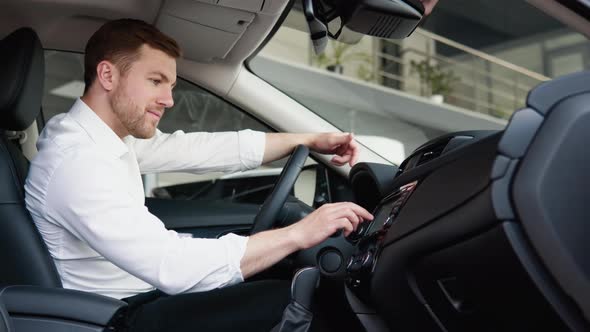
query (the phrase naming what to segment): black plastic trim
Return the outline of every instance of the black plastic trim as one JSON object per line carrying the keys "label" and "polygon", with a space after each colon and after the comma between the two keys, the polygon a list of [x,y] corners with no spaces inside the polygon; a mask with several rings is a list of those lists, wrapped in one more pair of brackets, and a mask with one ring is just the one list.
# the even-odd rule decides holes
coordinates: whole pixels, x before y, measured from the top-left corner
{"label": "black plastic trim", "polygon": [[590,8],[581,1],[579,0],[555,0],[560,3],[569,9],[576,14],[581,16],[588,20],[590,20]]}

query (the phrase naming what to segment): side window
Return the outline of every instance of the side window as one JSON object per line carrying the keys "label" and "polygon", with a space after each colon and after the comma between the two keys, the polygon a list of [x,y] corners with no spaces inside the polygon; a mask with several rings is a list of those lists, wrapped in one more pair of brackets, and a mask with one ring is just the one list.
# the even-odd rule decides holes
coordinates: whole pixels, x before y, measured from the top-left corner
{"label": "side window", "polygon": [[[281,170],[286,159],[271,164],[262,166],[258,169],[234,174],[213,173],[198,175],[186,173],[169,173],[151,174],[143,176],[145,190],[148,197],[179,199],[229,200],[239,202],[261,203],[269,193]],[[164,115],[158,127],[165,133],[180,130],[187,132],[204,131],[211,132],[249,129],[266,132],[271,131],[268,127],[229,103],[201,88],[189,82],[179,78],[173,94],[175,102],[174,107]],[[54,115],[68,111],[76,99],[82,95],[84,88],[83,76],[84,70],[83,54],[79,54],[55,51],[45,51],[46,77],[43,101],[43,116],[45,123]]]}
{"label": "side window", "polygon": [[[232,174],[210,173],[197,175],[189,173],[170,173],[150,174],[144,176],[144,186],[146,190],[146,196],[175,199],[210,200],[229,200],[237,202],[254,203],[262,203],[269,193],[281,170],[284,160],[270,165],[265,165],[253,170]],[[248,129],[266,132],[271,132],[268,128],[252,117],[229,103],[189,82],[179,79],[174,91],[174,106],[165,114],[158,127],[164,132],[172,132],[178,130],[186,132],[194,132],[203,131],[210,132],[233,131]]]}
{"label": "side window", "polygon": [[68,111],[76,99],[81,96],[84,90],[84,60],[82,54],[62,52],[58,51],[45,51],[45,73],[44,92],[42,104],[42,115],[45,122],[46,122],[55,115]]}

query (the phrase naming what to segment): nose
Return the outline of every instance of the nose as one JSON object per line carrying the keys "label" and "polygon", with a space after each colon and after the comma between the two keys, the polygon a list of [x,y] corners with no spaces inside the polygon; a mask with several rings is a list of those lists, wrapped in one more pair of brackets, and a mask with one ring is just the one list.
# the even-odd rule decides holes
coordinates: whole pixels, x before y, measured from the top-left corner
{"label": "nose", "polygon": [[174,104],[173,96],[172,91],[171,89],[165,89],[162,93],[157,100],[157,103],[165,107],[166,108],[171,108]]}

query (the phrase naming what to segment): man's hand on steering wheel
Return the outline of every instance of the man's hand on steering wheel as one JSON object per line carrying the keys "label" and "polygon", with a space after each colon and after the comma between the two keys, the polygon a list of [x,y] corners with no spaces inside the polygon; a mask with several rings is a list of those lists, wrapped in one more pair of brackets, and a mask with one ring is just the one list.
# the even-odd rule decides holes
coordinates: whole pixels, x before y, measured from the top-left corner
{"label": "man's hand on steering wheel", "polygon": [[276,134],[272,133],[267,135],[266,141],[267,145],[265,152],[265,159],[273,160],[284,155],[284,150],[292,152],[287,148],[296,142],[305,143],[297,145],[291,156],[284,167],[271,193],[262,205],[259,212],[255,218],[251,234],[254,234],[266,230],[272,229],[276,222],[277,217],[294,185],[297,178],[304,165],[310,149],[323,154],[335,154],[331,161],[335,165],[341,166],[348,163],[352,166],[356,163],[359,153],[359,147],[352,133],[324,133],[302,134]]}
{"label": "man's hand on steering wheel", "polygon": [[[323,133],[319,134],[298,134],[275,136],[266,143],[276,147],[281,138],[287,141],[306,142],[297,146],[286,163],[271,193],[262,205],[255,219],[249,240],[243,257],[240,263],[240,268],[245,278],[265,269],[295,251],[312,247],[323,241],[342,228],[345,237],[358,228],[359,223],[373,219],[372,215],[362,207],[350,202],[326,204],[316,210],[298,222],[285,228],[272,230],[276,223],[277,217],[294,185],[309,153],[309,148],[317,152],[337,155],[331,160],[335,165],[342,165],[348,162],[352,167],[358,158],[359,149],[352,134],[332,133]],[[265,152],[265,159],[282,155],[281,148],[271,149]],[[283,146],[291,144],[283,142]]]}

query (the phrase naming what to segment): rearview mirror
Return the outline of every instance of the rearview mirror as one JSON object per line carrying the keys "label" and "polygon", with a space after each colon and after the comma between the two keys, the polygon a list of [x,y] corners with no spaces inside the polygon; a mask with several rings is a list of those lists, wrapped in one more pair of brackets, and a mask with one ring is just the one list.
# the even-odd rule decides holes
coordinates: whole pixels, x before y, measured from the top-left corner
{"label": "rearview mirror", "polygon": [[[344,28],[366,35],[392,39],[401,39],[410,35],[417,27],[424,14],[425,10],[420,0],[302,0],[303,10],[309,29],[311,38],[316,54],[322,53],[326,46],[328,37],[337,39]],[[337,32],[331,32],[328,28],[329,24],[339,17],[340,27]]]}
{"label": "rearview mirror", "polygon": [[400,39],[404,38],[410,35],[418,25],[424,13],[424,8],[420,1],[400,0],[353,0],[349,1],[337,1],[340,7],[341,19],[346,27],[354,31],[364,34],[383,38]]}

